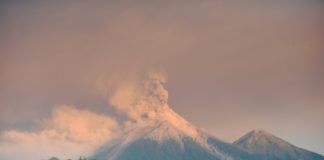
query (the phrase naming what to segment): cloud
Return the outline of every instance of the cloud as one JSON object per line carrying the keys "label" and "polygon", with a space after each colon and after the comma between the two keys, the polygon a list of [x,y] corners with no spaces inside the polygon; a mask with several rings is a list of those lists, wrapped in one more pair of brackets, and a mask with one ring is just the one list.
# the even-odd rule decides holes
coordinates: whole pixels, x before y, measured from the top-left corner
{"label": "cloud", "polygon": [[[117,121],[112,118],[105,115],[101,115],[90,111],[66,105],[55,107],[50,118],[43,120],[39,130],[27,132],[27,131],[10,130],[1,133],[0,138],[0,157],[9,160],[18,160],[23,159],[28,160],[43,159],[47,159],[53,156],[63,159],[74,158],[81,156],[88,156],[99,147],[111,139],[119,135],[123,130],[127,126],[119,125]],[[161,70],[148,70],[139,74],[132,74],[125,77],[121,76],[111,77],[101,85],[103,89],[107,94],[109,102],[113,107],[128,117],[130,121],[125,122],[137,122],[154,118],[165,109],[169,109],[168,100],[168,92],[163,86],[167,81],[167,74]]]}
{"label": "cloud", "polygon": [[160,70],[149,70],[145,72],[138,75],[129,76],[126,80],[116,81],[116,83],[110,83],[106,86],[110,92],[108,92],[108,99],[111,105],[115,107],[119,111],[126,114],[131,120],[138,121],[145,119],[149,119],[154,117],[160,112],[165,109],[169,108],[168,103],[168,94],[167,90],[163,86],[167,81],[167,75],[164,71]]}
{"label": "cloud", "polygon": [[0,150],[0,158],[8,160],[15,160],[22,159],[26,160],[45,159],[55,156],[65,159],[70,158],[76,158],[80,156],[87,156],[103,143],[107,142],[109,139],[113,137],[115,132],[118,132],[118,126],[116,121],[112,118],[85,110],[81,110],[71,106],[64,105],[55,108],[51,118],[46,120],[43,125],[46,126],[39,131],[28,132],[12,130],[1,133]]}

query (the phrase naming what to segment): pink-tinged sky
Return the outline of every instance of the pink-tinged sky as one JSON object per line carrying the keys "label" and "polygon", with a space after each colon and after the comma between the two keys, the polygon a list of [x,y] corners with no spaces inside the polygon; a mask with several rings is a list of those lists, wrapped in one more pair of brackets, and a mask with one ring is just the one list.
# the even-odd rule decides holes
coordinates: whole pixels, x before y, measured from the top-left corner
{"label": "pink-tinged sky", "polygon": [[[66,104],[108,115],[116,115],[116,111],[111,107],[98,91],[98,80],[109,77],[119,77],[140,72],[148,68],[163,68],[168,74],[169,80],[166,87],[169,92],[170,106],[189,121],[223,139],[232,141],[249,131],[256,128],[264,129],[298,146],[324,154],[324,17],[324,3],[319,0],[290,0],[252,1],[158,1],[88,2],[84,1],[50,2],[26,2],[2,1],[0,8],[0,134],[7,130],[32,131],[37,130],[42,119],[50,117],[55,106]],[[111,78],[113,81],[120,78]]]}

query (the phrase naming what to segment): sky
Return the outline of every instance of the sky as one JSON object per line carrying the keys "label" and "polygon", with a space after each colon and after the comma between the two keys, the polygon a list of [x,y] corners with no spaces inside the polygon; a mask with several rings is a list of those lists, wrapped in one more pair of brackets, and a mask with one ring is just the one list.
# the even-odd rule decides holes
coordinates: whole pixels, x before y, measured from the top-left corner
{"label": "sky", "polygon": [[[69,129],[69,134],[81,133],[80,128],[66,125],[60,121],[73,121],[65,118],[71,115],[84,115],[92,118],[80,120],[80,124],[84,124],[83,129],[95,129],[99,134],[90,147],[103,139],[102,135],[109,135],[119,125],[114,122],[124,118],[106,98],[111,90],[110,86],[124,79],[137,75],[148,69],[162,69],[168,77],[165,87],[168,92],[169,105],[178,113],[195,125],[211,133],[221,139],[231,142],[253,129],[264,129],[300,147],[324,154],[324,23],[324,3],[319,0],[287,0],[209,1],[128,1],[38,1],[2,1],[0,7],[0,134],[8,137],[25,138],[26,144],[33,143],[38,144],[39,138],[51,136],[60,137],[60,131]],[[90,134],[81,134],[78,140],[95,136]],[[100,122],[109,129],[103,129],[92,122]],[[76,144],[63,144],[68,147]]]}

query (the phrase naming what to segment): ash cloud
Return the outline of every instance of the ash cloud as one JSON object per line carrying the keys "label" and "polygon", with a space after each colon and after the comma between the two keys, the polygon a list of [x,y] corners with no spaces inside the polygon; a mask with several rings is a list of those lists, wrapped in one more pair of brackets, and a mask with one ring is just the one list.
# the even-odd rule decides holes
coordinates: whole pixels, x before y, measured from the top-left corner
{"label": "ash cloud", "polygon": [[[13,130],[5,131],[0,134],[0,157],[4,159],[13,160],[17,160],[24,159],[28,160],[41,159],[47,159],[53,156],[60,157],[61,159],[76,158],[80,156],[88,156],[99,147],[110,140],[120,135],[128,126],[129,122],[142,122],[146,120],[155,118],[165,110],[169,109],[168,100],[168,93],[164,86],[167,81],[167,74],[161,70],[150,70],[138,74],[134,74],[124,77],[112,78],[106,79],[104,86],[101,85],[107,94],[109,103],[117,110],[123,114],[127,115],[128,119],[124,124],[117,121],[113,118],[106,115],[99,114],[72,106],[67,105],[63,105],[55,107],[50,118],[43,120],[38,130],[29,132],[25,131]],[[20,154],[16,154],[18,150]]]}
{"label": "ash cloud", "polygon": [[167,81],[167,75],[164,71],[160,70],[149,70],[145,72],[136,76],[131,76],[126,80],[121,81],[117,83],[111,87],[111,92],[108,96],[108,99],[111,105],[115,107],[119,111],[126,114],[130,119],[136,121],[140,121],[146,119],[150,119],[155,117],[162,111],[169,108],[168,103],[168,92],[163,86]]}

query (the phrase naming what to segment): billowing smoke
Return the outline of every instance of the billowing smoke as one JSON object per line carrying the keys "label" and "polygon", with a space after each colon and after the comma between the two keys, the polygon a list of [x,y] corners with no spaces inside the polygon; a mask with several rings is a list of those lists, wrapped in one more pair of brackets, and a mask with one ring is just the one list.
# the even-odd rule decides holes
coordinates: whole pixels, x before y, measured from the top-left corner
{"label": "billowing smoke", "polygon": [[[99,147],[111,139],[121,134],[125,128],[112,118],[105,115],[97,114],[86,110],[78,109],[72,106],[63,105],[57,107],[53,110],[52,117],[44,121],[39,130],[30,132],[12,130],[1,133],[0,138],[0,155],[1,159],[14,160],[18,160],[22,159],[26,160],[47,159],[53,156],[57,156],[61,159],[76,158],[80,156],[88,156]],[[125,122],[143,122],[147,120],[158,118],[158,115],[164,111],[169,110],[168,101],[168,93],[163,85],[167,82],[167,76],[165,72],[158,70],[150,70],[146,72],[122,78],[111,78],[106,81],[107,86],[102,88],[107,89],[108,99],[111,105],[124,114],[132,121]]]}
{"label": "billowing smoke", "polygon": [[[168,102],[168,93],[164,86],[167,81],[167,75],[164,71],[158,70],[149,70],[145,72],[136,76],[131,77],[127,80],[121,81],[114,86],[109,97],[109,102],[120,111],[126,114],[130,120],[125,123],[123,129],[127,131],[128,127],[132,128],[135,125],[139,125],[139,127],[148,125],[157,124],[154,122],[160,122],[166,120],[175,125],[181,130],[185,133],[193,137],[197,137],[198,133],[196,129],[184,119],[176,113],[169,107]],[[157,139],[165,139],[164,135],[158,134]]]}
{"label": "billowing smoke", "polygon": [[112,87],[112,91],[109,95],[109,102],[114,106],[120,111],[127,114],[130,119],[136,121],[153,118],[162,111],[169,108],[168,105],[168,94],[167,90],[163,86],[167,81],[167,74],[160,70],[150,70],[137,76],[133,76],[125,80],[119,82]]}
{"label": "billowing smoke", "polygon": [[99,115],[86,110],[82,110],[69,106],[59,106],[54,109],[52,117],[44,122],[45,127],[38,131],[31,132],[15,131],[14,130],[5,132],[1,134],[0,149],[0,155],[1,159],[12,160],[19,160],[23,159],[26,160],[47,159],[53,156],[56,156],[65,159],[71,158],[75,159],[81,156],[87,156],[98,147],[113,137],[115,132],[117,132],[118,128],[117,122],[111,118],[103,115]]}

